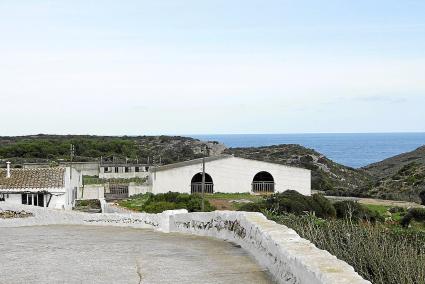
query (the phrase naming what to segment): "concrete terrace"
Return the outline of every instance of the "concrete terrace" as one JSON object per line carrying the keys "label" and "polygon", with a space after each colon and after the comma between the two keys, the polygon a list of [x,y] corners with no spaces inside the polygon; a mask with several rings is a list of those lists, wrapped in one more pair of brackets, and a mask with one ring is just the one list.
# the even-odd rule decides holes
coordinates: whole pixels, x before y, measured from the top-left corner
{"label": "concrete terrace", "polygon": [[146,229],[139,229],[119,227],[109,227],[62,225],[48,225],[1,229],[0,238],[0,269],[0,283],[271,283],[270,277],[245,250],[230,243],[203,237],[178,234],[165,234]]}

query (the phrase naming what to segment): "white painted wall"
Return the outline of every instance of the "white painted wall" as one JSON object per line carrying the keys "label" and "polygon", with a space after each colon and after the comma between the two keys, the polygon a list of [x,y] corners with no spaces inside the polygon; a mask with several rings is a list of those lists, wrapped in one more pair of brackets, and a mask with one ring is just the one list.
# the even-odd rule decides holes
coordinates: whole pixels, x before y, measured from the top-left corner
{"label": "white painted wall", "polygon": [[[97,162],[74,162],[72,167],[76,170],[80,172],[81,172],[82,175],[94,176],[98,176],[99,174],[99,163]],[[68,166],[69,166],[69,164],[65,165]]]}
{"label": "white painted wall", "polygon": [[5,194],[5,202],[9,204],[15,204],[19,205],[22,204],[22,198],[21,194]]}
{"label": "white painted wall", "polygon": [[[83,187],[80,187],[78,191],[78,198],[87,200],[88,199],[104,199],[105,185],[101,184],[95,184],[93,185],[85,185],[83,189]],[[131,196],[139,194],[144,194],[148,192],[151,192],[151,187],[148,185],[141,185],[131,182],[133,183],[129,183],[129,196]]]}
{"label": "white painted wall", "polygon": [[[60,189],[56,188],[58,189],[51,189],[50,191],[52,194],[48,208],[60,209],[65,209],[66,199],[66,195],[64,189]],[[22,193],[8,193],[10,194],[5,194],[6,196],[5,201],[0,203],[2,203],[14,205],[22,205],[22,198]],[[45,197],[44,201],[45,207],[47,207],[47,203],[49,199],[48,195],[43,196]],[[38,206],[28,205],[23,205],[24,206],[32,207],[36,207]],[[37,189],[32,192],[35,194],[37,193]]]}
{"label": "white painted wall", "polygon": [[104,199],[104,185],[102,184],[94,184],[92,185],[85,185],[83,189],[83,187],[80,187],[78,197],[80,199],[85,199],[83,200],[92,199]]}
{"label": "white painted wall", "polygon": [[64,209],[68,210],[72,209],[74,203],[75,197],[73,194],[74,188],[77,192],[77,196],[78,194],[78,190],[82,185],[82,173],[73,168],[72,169],[72,176],[71,173],[71,168],[67,166],[65,173],[65,199],[63,200],[58,199],[58,202],[64,202],[63,206],[60,206],[63,204],[58,204],[59,207],[63,207]]}
{"label": "white painted wall", "polygon": [[[228,157],[222,159],[210,161],[206,163],[206,172],[212,177],[214,185],[214,192],[233,193],[251,192],[251,186],[254,176],[261,171],[269,172],[274,177],[275,185],[275,192],[282,192],[288,190],[295,190],[305,195],[311,195],[311,173],[309,170],[282,165],[234,157]],[[195,165],[191,165],[163,170],[162,171],[152,172],[150,181],[152,185],[152,193],[164,193],[171,191],[186,193],[190,193],[190,187],[191,181],[194,175],[202,171],[202,165],[200,163]]]}
{"label": "white painted wall", "polygon": [[4,206],[0,203],[0,210],[25,210],[33,213],[35,217],[12,219],[0,219],[0,228],[41,225],[66,224],[82,225],[121,226],[141,228],[149,228],[167,233],[172,232],[184,233],[212,237],[236,243],[251,254],[257,261],[261,265],[269,271],[277,283],[286,284],[371,284],[356,273],[352,267],[343,261],[339,260],[328,252],[317,248],[310,242],[302,238],[293,230],[266,219],[264,215],[257,213],[222,211],[203,213],[189,213],[185,210],[166,211],[160,214],[133,213],[125,214],[91,214],[69,211],[61,212],[33,207],[27,210],[21,206]]}
{"label": "white painted wall", "polygon": [[134,183],[130,183],[129,186],[129,196],[131,196],[139,194],[144,194],[150,192],[151,192],[151,187],[148,185],[138,185]]}

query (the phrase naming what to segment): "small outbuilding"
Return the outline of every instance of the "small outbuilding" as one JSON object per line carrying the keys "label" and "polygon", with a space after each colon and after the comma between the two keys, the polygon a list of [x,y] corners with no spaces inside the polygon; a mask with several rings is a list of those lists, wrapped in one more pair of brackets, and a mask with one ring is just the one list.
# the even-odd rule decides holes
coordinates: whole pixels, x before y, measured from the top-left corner
{"label": "small outbuilding", "polygon": [[[221,156],[205,158],[205,193],[244,193],[263,194],[281,192],[288,190],[294,190],[306,195],[311,195],[311,174],[310,170],[278,164],[254,160],[235,157],[231,155],[223,155]],[[169,192],[194,193],[198,193],[202,191],[202,158],[189,161],[151,168],[149,180],[151,188],[151,192],[155,194]]]}
{"label": "small outbuilding", "polygon": [[77,196],[77,189],[81,183],[81,175],[78,171],[68,168],[59,167],[55,168],[14,169],[10,169],[9,163],[6,169],[0,169],[0,206],[2,202],[13,204],[19,204],[60,209],[72,209],[73,203]]}

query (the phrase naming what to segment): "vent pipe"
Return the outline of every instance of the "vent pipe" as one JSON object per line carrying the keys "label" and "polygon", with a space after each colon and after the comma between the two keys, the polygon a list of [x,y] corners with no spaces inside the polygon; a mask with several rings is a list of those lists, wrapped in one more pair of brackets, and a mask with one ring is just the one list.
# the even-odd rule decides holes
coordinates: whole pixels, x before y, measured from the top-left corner
{"label": "vent pipe", "polygon": [[7,166],[7,169],[6,178],[10,178],[11,175],[10,170],[10,165],[11,163],[10,162],[6,162]]}

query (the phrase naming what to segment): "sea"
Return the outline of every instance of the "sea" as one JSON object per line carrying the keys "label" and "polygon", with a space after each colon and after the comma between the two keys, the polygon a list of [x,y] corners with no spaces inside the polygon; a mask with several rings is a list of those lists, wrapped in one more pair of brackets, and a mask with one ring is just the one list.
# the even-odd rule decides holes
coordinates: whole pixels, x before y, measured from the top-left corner
{"label": "sea", "polygon": [[425,144],[425,133],[363,133],[347,134],[342,134],[236,134],[216,135],[212,134],[208,135],[188,135],[196,139],[221,142],[228,147],[254,147],[275,145],[282,144],[298,144],[315,150],[323,154],[332,160],[341,164],[355,168],[359,168],[385,159],[399,154],[411,151]]}

